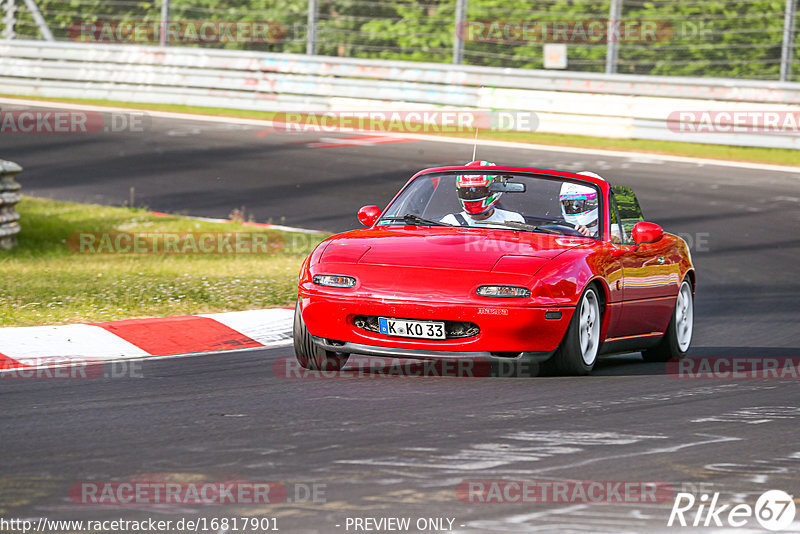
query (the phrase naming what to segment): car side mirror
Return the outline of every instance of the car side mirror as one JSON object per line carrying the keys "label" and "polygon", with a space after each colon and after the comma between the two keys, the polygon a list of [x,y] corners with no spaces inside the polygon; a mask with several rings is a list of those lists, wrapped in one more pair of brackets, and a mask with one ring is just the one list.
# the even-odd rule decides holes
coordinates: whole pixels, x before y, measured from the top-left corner
{"label": "car side mirror", "polygon": [[632,228],[632,237],[637,246],[648,243],[654,243],[662,239],[664,233],[662,227],[655,223],[642,221],[644,222],[639,222]]}
{"label": "car side mirror", "polygon": [[372,226],[378,219],[381,215],[381,211],[379,207],[374,205],[369,205],[361,208],[358,212],[357,216],[359,221],[364,225],[368,227]]}

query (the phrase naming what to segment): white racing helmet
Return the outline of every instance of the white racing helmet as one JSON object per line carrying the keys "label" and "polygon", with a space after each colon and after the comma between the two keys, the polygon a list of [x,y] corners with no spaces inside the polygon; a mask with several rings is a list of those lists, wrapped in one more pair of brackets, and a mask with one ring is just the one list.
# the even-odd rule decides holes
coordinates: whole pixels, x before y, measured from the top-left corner
{"label": "white racing helmet", "polygon": [[599,175],[593,172],[589,171],[582,171],[577,173],[577,174],[585,176],[591,177],[605,181],[606,180]]}
{"label": "white racing helmet", "polygon": [[[562,184],[559,197],[563,218],[571,224],[576,225],[591,226],[597,221],[599,212],[598,207],[598,194],[596,189],[592,187],[566,182]],[[583,171],[577,174],[603,179],[600,176],[589,171]]]}

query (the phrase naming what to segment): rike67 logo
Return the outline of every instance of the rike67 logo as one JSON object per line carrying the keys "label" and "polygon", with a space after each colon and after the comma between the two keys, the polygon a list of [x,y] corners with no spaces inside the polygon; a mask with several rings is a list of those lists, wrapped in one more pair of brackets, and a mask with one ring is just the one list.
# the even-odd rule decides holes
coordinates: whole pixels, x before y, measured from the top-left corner
{"label": "rike67 logo", "polygon": [[746,526],[751,518],[755,517],[760,526],[771,531],[781,531],[789,528],[795,518],[796,506],[792,496],[782,490],[769,490],[760,495],[754,506],[745,503],[733,504],[719,504],[719,493],[715,492],[711,497],[708,493],[702,494],[698,500],[693,494],[681,492],[677,494],[668,521],[667,526],[720,527],[726,526],[737,528]]}

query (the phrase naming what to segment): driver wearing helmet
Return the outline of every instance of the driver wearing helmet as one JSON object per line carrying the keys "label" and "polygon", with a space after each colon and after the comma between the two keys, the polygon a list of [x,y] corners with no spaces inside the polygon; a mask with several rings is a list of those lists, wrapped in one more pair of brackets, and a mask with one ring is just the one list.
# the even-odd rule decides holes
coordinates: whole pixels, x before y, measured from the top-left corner
{"label": "driver wearing helmet", "polygon": [[[499,177],[495,175],[457,175],[456,180],[456,186],[458,198],[463,209],[461,213],[449,214],[441,219],[442,223],[460,226],[482,226],[509,221],[524,223],[524,218],[518,213],[501,209],[496,206],[502,194],[501,192],[490,192],[489,188]],[[483,161],[472,161],[465,166],[478,167],[494,166],[494,163]]]}
{"label": "driver wearing helmet", "polygon": [[[596,237],[599,229],[598,220],[599,211],[598,206],[598,194],[595,188],[583,185],[565,182],[561,187],[559,198],[563,219],[569,223],[574,225],[574,229],[581,234],[588,237]],[[576,174],[588,176],[604,180],[601,176],[589,171],[583,171]],[[612,227],[612,239],[620,240],[619,231]]]}

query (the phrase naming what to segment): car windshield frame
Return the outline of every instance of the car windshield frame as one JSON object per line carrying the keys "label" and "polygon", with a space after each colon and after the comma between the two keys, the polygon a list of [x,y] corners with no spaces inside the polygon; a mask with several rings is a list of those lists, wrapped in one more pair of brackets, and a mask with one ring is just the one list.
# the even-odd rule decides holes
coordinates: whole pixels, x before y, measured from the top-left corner
{"label": "car windshield frame", "polygon": [[[406,194],[420,180],[440,176],[454,176],[460,174],[470,174],[473,169],[422,171],[410,179],[386,207],[379,218],[374,224],[377,228],[396,225],[403,226],[423,226],[433,228],[453,228],[483,231],[496,231],[524,232],[531,231],[523,228],[489,224],[482,226],[439,224],[435,225],[417,224],[402,219],[407,215],[431,219],[418,213],[394,213],[393,208],[403,201]],[[504,167],[498,167],[497,174],[510,177],[519,177],[563,183],[564,182],[587,186],[596,190],[598,197],[598,228],[597,235],[585,236],[574,236],[603,241],[605,237],[605,223],[607,208],[606,196],[602,187],[590,181],[538,171],[509,170]],[[559,210],[559,215],[555,217],[544,217],[539,215],[527,214],[529,217],[554,220],[564,220]],[[452,198],[458,198],[454,188]],[[574,237],[564,232],[563,237]],[[546,230],[542,228],[543,233],[551,233]],[[481,169],[485,172],[485,167]]]}

